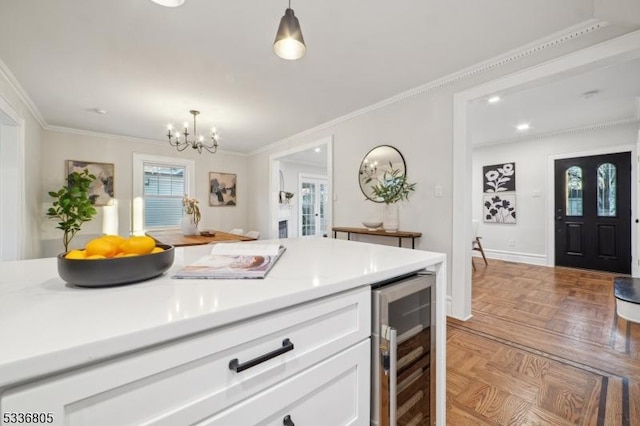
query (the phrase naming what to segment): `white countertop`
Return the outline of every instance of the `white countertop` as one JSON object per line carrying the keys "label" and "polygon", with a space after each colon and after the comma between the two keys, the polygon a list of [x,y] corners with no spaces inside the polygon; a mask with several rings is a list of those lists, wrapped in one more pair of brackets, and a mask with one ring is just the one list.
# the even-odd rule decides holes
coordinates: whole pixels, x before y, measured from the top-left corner
{"label": "white countertop", "polygon": [[445,254],[333,239],[274,239],[288,248],[264,280],[179,280],[170,278],[173,271],[202,257],[210,251],[211,246],[177,248],[174,265],[166,274],[145,282],[116,287],[89,289],[67,285],[57,274],[57,260],[52,258],[0,263],[0,387],[103,359],[169,340],[188,335],[343,291],[381,281],[444,262]]}

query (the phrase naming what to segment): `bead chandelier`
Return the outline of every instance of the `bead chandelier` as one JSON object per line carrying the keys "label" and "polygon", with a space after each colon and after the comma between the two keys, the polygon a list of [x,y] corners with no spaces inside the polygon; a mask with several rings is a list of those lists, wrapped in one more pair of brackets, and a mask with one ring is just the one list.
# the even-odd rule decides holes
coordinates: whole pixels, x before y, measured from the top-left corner
{"label": "bead chandelier", "polygon": [[189,147],[202,153],[203,149],[211,153],[216,153],[218,146],[218,141],[219,137],[214,127],[210,136],[211,142],[205,142],[202,134],[196,138],[197,131],[196,124],[196,117],[201,113],[196,110],[190,110],[189,113],[193,115],[193,139],[189,139],[190,134],[188,131],[188,123],[184,122],[184,129],[182,133],[178,132],[174,134],[172,133],[173,127],[170,123],[168,126],[168,137],[170,145],[176,148],[180,152]]}

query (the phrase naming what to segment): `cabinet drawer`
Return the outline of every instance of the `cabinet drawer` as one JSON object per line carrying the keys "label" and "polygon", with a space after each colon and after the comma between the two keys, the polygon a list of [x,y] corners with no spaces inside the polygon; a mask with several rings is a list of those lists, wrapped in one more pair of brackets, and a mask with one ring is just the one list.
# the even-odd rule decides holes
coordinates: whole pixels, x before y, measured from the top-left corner
{"label": "cabinet drawer", "polygon": [[[252,396],[365,339],[370,335],[370,293],[368,287],[301,305],[125,356],[12,389],[3,394],[0,404],[1,411],[29,412],[53,412],[56,424],[77,425],[125,425],[134,424],[163,425],[190,424],[208,417]],[[283,340],[288,338],[293,343],[294,349],[238,373],[229,369],[230,360],[235,359],[241,364],[281,347]]]}
{"label": "cabinet drawer", "polygon": [[370,340],[368,339],[355,346],[249,399],[242,402],[219,414],[198,424],[198,426],[260,425],[279,426],[286,425],[285,416],[289,417],[291,424],[309,426],[369,425],[369,414],[370,406],[368,397],[370,381]]}

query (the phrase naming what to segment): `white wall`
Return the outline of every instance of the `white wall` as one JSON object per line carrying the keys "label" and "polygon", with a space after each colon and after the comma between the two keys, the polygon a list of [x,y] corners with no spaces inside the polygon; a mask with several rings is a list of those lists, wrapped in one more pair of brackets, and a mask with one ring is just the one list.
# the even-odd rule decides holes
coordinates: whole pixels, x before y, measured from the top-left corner
{"label": "white wall", "polygon": [[[114,193],[118,201],[119,221],[119,235],[128,235],[131,228],[132,173],[132,153],[143,153],[171,157],[190,158],[196,160],[196,196],[200,201],[202,217],[200,229],[211,229],[227,231],[233,228],[247,228],[247,211],[253,203],[248,194],[247,160],[245,156],[221,152],[214,154],[205,153],[199,154],[188,151],[179,153],[167,143],[87,135],[53,131],[46,131],[44,135],[41,170],[46,178],[40,195],[40,216],[38,224],[42,234],[44,256],[51,256],[62,251],[62,231],[55,228],[55,221],[47,218],[45,214],[52,201],[47,192],[60,188],[64,184],[65,160],[93,161],[111,163],[115,164]],[[208,207],[208,178],[211,171],[237,174],[238,201],[237,206]],[[72,242],[71,246],[80,247],[89,239],[102,232],[102,211],[99,207],[99,212],[92,221],[84,224],[82,230]]]}
{"label": "white wall", "polygon": [[295,194],[290,202],[290,206],[281,206],[280,208],[287,208],[291,209],[291,215],[288,224],[289,227],[288,234],[290,238],[297,237],[298,235],[298,210],[300,201],[299,192],[299,174],[301,173],[317,175],[327,175],[327,169],[323,167],[317,167],[306,164],[288,161],[280,161],[280,168],[283,173],[284,179],[284,190]]}
{"label": "white wall", "polygon": [[38,231],[40,222],[40,210],[39,197],[42,185],[40,161],[43,132],[40,125],[25,104],[0,67],[0,96],[13,108],[23,121],[24,125],[24,168],[22,177],[24,186],[24,200],[23,223],[24,230],[22,234],[23,254],[26,259],[40,257],[41,251],[40,236]]}
{"label": "white wall", "polygon": [[[472,196],[473,218],[480,220],[479,233],[482,238],[483,247],[488,257],[538,264],[547,264],[547,227],[548,209],[553,206],[553,200],[549,200],[547,191],[549,178],[548,173],[549,156],[560,154],[577,153],[605,147],[625,145],[636,145],[637,125],[629,125],[621,127],[596,130],[582,133],[563,135],[506,144],[493,145],[474,149],[472,155],[473,168],[472,175],[473,192]],[[482,166],[516,162],[516,200],[517,224],[508,224],[484,223],[482,219]],[[516,242],[513,246],[508,245],[510,241]]]}

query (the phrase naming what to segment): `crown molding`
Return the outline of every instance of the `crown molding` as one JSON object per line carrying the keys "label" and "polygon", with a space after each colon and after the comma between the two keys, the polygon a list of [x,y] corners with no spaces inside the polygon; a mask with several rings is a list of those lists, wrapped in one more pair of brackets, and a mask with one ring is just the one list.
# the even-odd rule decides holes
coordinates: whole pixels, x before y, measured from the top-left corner
{"label": "crown molding", "polygon": [[0,58],[0,77],[7,81],[9,85],[19,97],[22,102],[27,108],[43,130],[48,126],[37,107],[20,84],[17,79],[5,63]]}
{"label": "crown molding", "polygon": [[[122,135],[118,135],[71,128],[59,126],[46,126],[43,130],[62,133],[75,134],[84,136],[93,137],[116,140],[126,142],[142,143],[156,146],[165,146],[165,141],[141,138]],[[248,157],[248,154],[239,152],[232,151],[218,150],[215,154],[221,154],[240,157]]]}
{"label": "crown molding", "polygon": [[640,119],[634,117],[625,119],[595,124],[573,128],[557,130],[533,135],[490,141],[474,144],[473,143],[472,148],[478,148],[497,145],[543,139],[552,137],[593,132],[600,130],[636,125],[640,125]]}
{"label": "crown molding", "polygon": [[471,77],[479,75],[504,65],[521,59],[549,48],[557,46],[610,26],[608,22],[595,19],[590,19],[583,22],[524,45],[517,48],[425,84],[393,96],[382,101],[337,118],[279,141],[252,151],[247,155],[252,156],[272,150],[288,144],[295,140],[316,132],[326,129],[364,114],[404,100],[423,93],[433,91]]}

